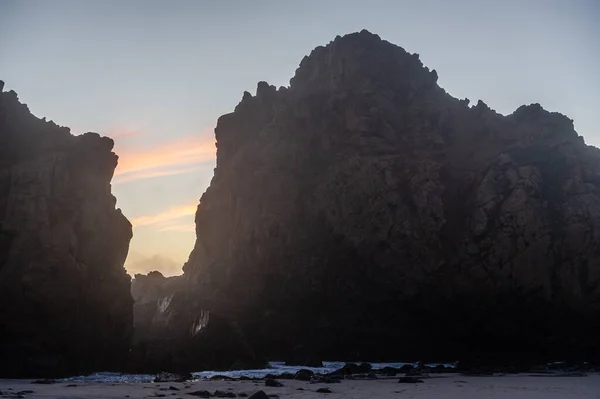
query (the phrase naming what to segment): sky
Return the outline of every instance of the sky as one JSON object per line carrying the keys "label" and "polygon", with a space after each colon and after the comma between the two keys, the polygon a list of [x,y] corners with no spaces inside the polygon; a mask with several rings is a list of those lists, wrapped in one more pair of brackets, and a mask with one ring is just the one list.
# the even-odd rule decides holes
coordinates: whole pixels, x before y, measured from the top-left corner
{"label": "sky", "polygon": [[209,184],[215,164],[214,128],[218,117],[233,110],[245,91],[255,92],[257,82],[263,80],[277,86],[287,86],[302,58],[316,46],[328,44],[335,36],[367,29],[413,53],[419,53],[423,64],[438,72],[440,85],[457,98],[469,98],[473,104],[481,99],[498,112],[509,114],[523,104],[539,102],[545,109],[562,112],[575,120],[575,129],[592,145],[600,146],[600,9],[599,0],[369,0],[163,0],[0,0],[0,78],[6,82],[5,90],[15,90],[35,115],[71,128],[74,135],[92,131],[113,137],[120,160],[112,185],[119,206],[135,227],[126,266],[129,274],[159,270],[168,275],[179,274],[195,242],[194,215],[199,199]]}

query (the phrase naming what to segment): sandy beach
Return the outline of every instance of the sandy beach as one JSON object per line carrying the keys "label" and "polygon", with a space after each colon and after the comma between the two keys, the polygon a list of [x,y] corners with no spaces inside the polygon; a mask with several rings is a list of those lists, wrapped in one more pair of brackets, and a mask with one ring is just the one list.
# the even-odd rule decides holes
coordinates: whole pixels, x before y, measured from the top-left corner
{"label": "sandy beach", "polygon": [[[327,398],[331,399],[395,398],[503,399],[507,399],[600,398],[600,374],[593,374],[577,376],[550,376],[526,374],[481,377],[465,376],[458,374],[433,375],[422,383],[414,384],[398,383],[398,378],[394,377],[371,380],[346,380],[336,384],[313,383],[293,380],[282,380],[284,387],[266,387],[264,381],[211,381],[207,380],[179,383],[82,383],[60,382],[52,384],[35,384],[30,380],[0,380],[1,398],[153,398],[157,397],[174,398],[191,398],[198,397],[194,392],[206,390],[213,394],[217,391],[227,392],[242,397],[246,395],[250,396],[260,390],[272,397],[297,399]],[[316,391],[320,388],[329,388],[332,393],[321,393]]]}

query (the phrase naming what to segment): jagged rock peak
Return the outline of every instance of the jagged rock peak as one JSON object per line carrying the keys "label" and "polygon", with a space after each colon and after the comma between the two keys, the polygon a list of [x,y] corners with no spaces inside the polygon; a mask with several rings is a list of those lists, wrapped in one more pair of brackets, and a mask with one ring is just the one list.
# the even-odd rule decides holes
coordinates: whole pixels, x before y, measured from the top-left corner
{"label": "jagged rock peak", "polygon": [[303,58],[294,76],[290,81],[291,90],[315,91],[320,84],[324,90],[329,90],[359,88],[370,90],[377,88],[384,82],[394,82],[398,84],[410,84],[416,87],[423,86],[430,88],[437,83],[437,73],[423,66],[417,54],[410,54],[400,47],[383,40],[377,35],[365,30],[338,37],[327,45],[317,47],[307,56]]}

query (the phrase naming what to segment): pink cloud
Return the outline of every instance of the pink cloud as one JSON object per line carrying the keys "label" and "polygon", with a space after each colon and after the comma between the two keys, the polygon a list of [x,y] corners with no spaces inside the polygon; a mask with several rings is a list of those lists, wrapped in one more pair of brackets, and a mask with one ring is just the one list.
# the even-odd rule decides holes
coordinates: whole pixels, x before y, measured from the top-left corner
{"label": "pink cloud", "polygon": [[188,224],[182,224],[168,225],[160,228],[156,231],[163,232],[171,231],[178,232],[195,232],[195,224],[191,223],[186,223]]}
{"label": "pink cloud", "polygon": [[[159,229],[163,229],[169,227],[173,221],[188,216],[194,215],[199,202],[195,201],[186,204],[178,205],[169,208],[163,211],[153,215],[142,216],[131,219],[131,222],[134,227],[148,226],[157,225]],[[162,232],[166,230],[158,230]]]}
{"label": "pink cloud", "polygon": [[[214,138],[206,139],[206,133],[192,136],[184,137],[170,141],[156,144],[150,148],[140,149],[116,149],[119,160],[115,173],[114,183],[117,184],[129,181],[194,172],[204,167],[208,161],[213,161],[216,157],[216,148]],[[122,132],[127,138],[138,132]]]}

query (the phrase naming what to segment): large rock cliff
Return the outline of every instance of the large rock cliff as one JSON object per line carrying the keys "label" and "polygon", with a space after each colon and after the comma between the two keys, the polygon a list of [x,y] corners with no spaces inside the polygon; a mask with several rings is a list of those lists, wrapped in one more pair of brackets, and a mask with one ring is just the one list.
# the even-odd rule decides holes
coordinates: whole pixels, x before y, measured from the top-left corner
{"label": "large rock cliff", "polygon": [[195,305],[236,318],[259,346],[278,358],[301,344],[330,359],[441,358],[558,358],[599,356],[600,308],[600,154],[598,149],[586,145],[566,116],[544,110],[538,103],[521,107],[508,116],[499,115],[480,100],[475,106],[451,96],[437,85],[437,72],[424,67],[418,57],[366,31],[337,38],[304,58],[287,88],[276,88],[260,81],[255,97],[246,92],[233,113],[221,116],[215,129],[218,151],[214,178],[202,198],[196,214],[197,242],[183,271],[199,299]]}
{"label": "large rock cliff", "polygon": [[130,279],[123,266],[132,234],[131,224],[115,206],[117,200],[111,194],[110,182],[117,163],[112,140],[94,133],[73,136],[68,129],[33,116],[13,91],[5,92],[0,91],[0,303],[0,377],[49,376],[122,368],[128,356],[132,329],[132,300],[129,289]]}

